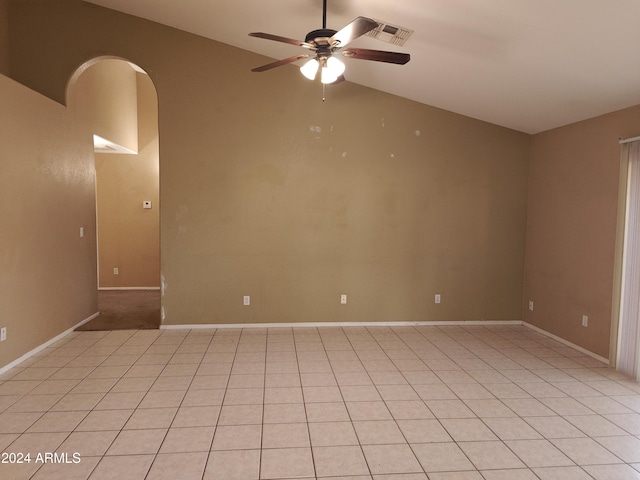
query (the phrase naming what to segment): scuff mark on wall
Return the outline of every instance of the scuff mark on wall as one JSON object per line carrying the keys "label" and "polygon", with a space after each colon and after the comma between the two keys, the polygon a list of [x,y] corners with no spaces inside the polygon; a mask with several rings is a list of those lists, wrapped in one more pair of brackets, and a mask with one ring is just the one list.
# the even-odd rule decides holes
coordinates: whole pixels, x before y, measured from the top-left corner
{"label": "scuff mark on wall", "polygon": [[315,140],[320,140],[321,137],[320,134],[322,131],[322,127],[320,126],[314,125],[310,125],[309,128],[309,132],[317,134],[315,138],[317,139]]}

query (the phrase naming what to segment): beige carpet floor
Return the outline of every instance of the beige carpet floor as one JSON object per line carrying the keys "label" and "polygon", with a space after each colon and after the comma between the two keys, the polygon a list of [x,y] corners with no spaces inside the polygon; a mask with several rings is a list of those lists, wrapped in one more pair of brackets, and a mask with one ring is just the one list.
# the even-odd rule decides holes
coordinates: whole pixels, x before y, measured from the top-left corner
{"label": "beige carpet floor", "polygon": [[160,290],[99,290],[98,295],[98,306],[99,316],[76,329],[80,331],[115,330],[146,329],[158,329],[160,324]]}

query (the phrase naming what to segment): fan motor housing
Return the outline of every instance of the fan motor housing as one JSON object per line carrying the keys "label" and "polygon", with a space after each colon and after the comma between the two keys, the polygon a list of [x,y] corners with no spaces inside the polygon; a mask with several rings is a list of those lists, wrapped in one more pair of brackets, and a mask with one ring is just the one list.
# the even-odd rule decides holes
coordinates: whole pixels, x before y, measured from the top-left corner
{"label": "fan motor housing", "polygon": [[332,29],[318,29],[308,33],[305,38],[305,42],[310,43],[314,43],[314,40],[318,38],[330,38],[338,32]]}

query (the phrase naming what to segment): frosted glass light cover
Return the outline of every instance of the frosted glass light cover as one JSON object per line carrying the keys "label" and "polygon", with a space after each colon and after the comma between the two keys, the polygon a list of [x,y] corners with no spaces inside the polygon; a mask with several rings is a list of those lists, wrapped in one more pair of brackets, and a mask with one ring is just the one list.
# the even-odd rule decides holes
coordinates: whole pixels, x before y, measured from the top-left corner
{"label": "frosted glass light cover", "polygon": [[314,80],[318,70],[319,62],[315,59],[311,59],[302,66],[300,70],[303,75],[310,80]]}

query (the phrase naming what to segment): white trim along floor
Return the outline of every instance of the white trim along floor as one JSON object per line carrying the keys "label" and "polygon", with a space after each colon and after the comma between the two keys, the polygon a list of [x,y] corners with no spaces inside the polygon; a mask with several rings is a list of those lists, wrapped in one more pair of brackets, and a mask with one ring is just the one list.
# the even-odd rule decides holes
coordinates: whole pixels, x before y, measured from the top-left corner
{"label": "white trim along floor", "polygon": [[523,325],[306,326],[247,328],[196,328],[69,333],[0,375],[0,479],[5,480],[42,479],[140,480],[165,479],[247,480],[268,479],[417,480],[640,479],[640,385],[608,367],[601,360]]}

